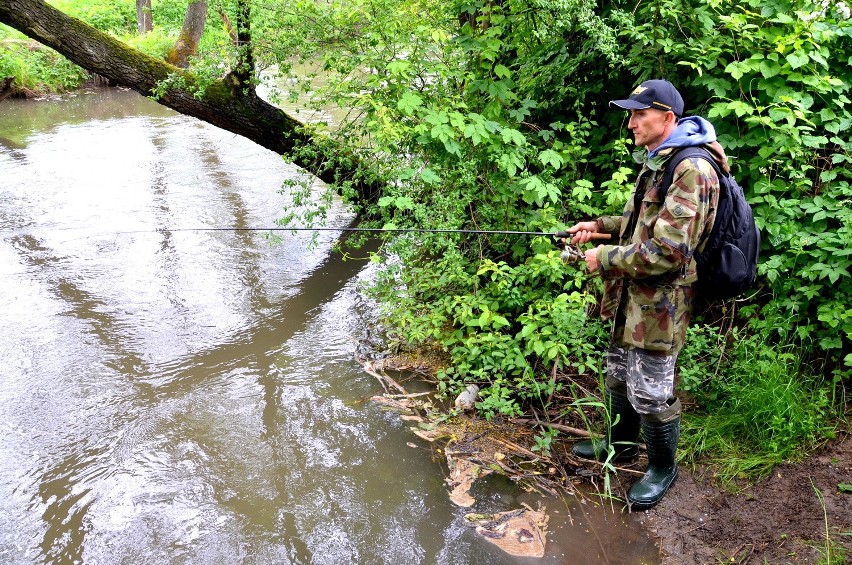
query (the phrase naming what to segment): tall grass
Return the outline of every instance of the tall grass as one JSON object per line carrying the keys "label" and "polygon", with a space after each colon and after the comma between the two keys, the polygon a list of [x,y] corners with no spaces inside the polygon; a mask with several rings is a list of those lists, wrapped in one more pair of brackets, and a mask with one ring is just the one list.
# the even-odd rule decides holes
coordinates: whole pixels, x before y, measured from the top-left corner
{"label": "tall grass", "polygon": [[21,38],[19,34],[8,33],[4,35],[0,29],[0,77],[16,77],[12,87],[17,91],[30,95],[61,92],[79,87],[87,80],[89,74],[54,51],[50,49]]}
{"label": "tall grass", "polygon": [[801,362],[805,349],[802,344],[775,343],[761,335],[742,336],[734,330],[716,340],[712,339],[713,328],[705,327],[694,330],[698,337],[690,350],[685,348],[681,363],[688,366],[683,377],[682,387],[694,400],[697,408],[685,414],[682,444],[687,462],[694,463],[702,459],[712,463],[723,483],[729,484],[736,478],[751,479],[764,476],[776,465],[787,460],[794,461],[804,455],[803,450],[831,436],[832,404],[823,379],[812,374]]}

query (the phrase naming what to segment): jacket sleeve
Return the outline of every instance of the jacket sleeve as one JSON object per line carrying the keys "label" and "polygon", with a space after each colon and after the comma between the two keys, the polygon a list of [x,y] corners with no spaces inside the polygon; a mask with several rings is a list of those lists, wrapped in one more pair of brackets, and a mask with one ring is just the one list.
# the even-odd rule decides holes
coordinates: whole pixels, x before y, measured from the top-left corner
{"label": "jacket sleeve", "polygon": [[628,246],[604,245],[598,250],[597,257],[600,263],[601,274],[608,278],[624,277],[631,278],[642,278],[676,272],[689,265],[692,254],[705,232],[705,224],[710,212],[711,196],[717,189],[719,182],[716,174],[709,162],[700,158],[689,158],[680,163],[675,170],[672,184],[669,188],[664,202],[660,202],[659,190],[651,188],[646,194],[639,211],[639,220]]}
{"label": "jacket sleeve", "polygon": [[603,216],[596,219],[598,226],[598,232],[618,235],[620,231],[623,217],[621,216]]}

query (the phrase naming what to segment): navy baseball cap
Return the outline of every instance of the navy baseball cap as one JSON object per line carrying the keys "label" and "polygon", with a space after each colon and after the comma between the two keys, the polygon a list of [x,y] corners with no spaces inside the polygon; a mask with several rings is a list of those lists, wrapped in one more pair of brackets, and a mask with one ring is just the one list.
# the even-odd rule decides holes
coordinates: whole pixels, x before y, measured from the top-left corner
{"label": "navy baseball cap", "polygon": [[613,100],[609,102],[610,107],[616,107],[627,110],[636,110],[654,108],[673,112],[678,118],[682,116],[684,109],[684,103],[681,95],[671,83],[665,80],[656,79],[643,82],[632,91],[628,99],[622,100]]}

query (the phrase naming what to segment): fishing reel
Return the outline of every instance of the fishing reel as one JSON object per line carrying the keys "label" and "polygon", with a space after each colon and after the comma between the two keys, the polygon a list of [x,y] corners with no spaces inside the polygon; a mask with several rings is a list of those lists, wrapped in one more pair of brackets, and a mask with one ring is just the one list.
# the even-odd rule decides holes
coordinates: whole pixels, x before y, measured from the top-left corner
{"label": "fishing reel", "polygon": [[574,264],[579,263],[585,260],[585,253],[580,249],[579,244],[570,244],[567,240],[569,234],[562,232],[557,232],[554,236],[554,245],[562,250],[560,258],[564,264]]}

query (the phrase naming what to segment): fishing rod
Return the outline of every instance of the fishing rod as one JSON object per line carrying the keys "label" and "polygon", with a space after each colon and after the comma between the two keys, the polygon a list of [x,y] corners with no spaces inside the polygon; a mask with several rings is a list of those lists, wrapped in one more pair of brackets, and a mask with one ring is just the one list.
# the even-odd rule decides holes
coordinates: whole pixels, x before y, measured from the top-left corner
{"label": "fishing rod", "polygon": [[[452,233],[482,235],[541,236],[547,236],[552,237],[556,246],[562,249],[561,257],[563,261],[572,263],[584,260],[584,254],[578,244],[572,246],[566,241],[574,235],[564,231],[551,232],[531,231],[504,230],[452,229],[418,228],[374,228],[352,227],[277,227],[204,227],[182,228],[160,228],[149,230],[138,230],[115,232],[110,232],[114,235],[120,234],[163,233],[196,232],[263,232],[286,231],[297,232],[302,231],[321,232],[325,231],[338,232],[391,233],[425,233],[448,234]],[[593,232],[588,234],[588,241],[595,240],[611,240],[611,234]]]}
{"label": "fishing rod", "polygon": [[[351,227],[247,227],[243,228],[235,227],[208,227],[206,228],[160,228],[152,231],[164,233],[183,232],[210,231],[322,231],[349,232],[396,233],[450,233],[488,235],[546,236],[552,237],[556,239],[565,239],[573,236],[566,231],[552,232],[501,230],[451,229],[405,228],[373,228]],[[603,233],[591,233],[589,239],[598,240],[610,239],[612,235]],[[138,232],[121,232],[125,233],[140,233]]]}
{"label": "fishing rod", "polygon": [[[562,249],[561,258],[565,263],[575,263],[584,260],[584,254],[578,245],[570,246],[566,240],[574,235],[564,231],[550,232],[503,230],[440,229],[416,228],[372,228],[350,227],[271,227],[267,228],[249,227],[245,228],[176,228],[172,229],[162,228],[155,231],[164,233],[204,231],[309,231],[317,232],[322,231],[383,233],[450,233],[484,235],[542,236],[549,236],[553,238],[556,246]],[[588,235],[589,240],[607,240],[611,239],[611,234],[593,232]]]}
{"label": "fishing rod", "polygon": [[443,233],[511,235],[540,236],[557,236],[553,233],[526,231],[496,230],[437,229],[413,228],[371,228],[349,227],[262,227],[233,228],[227,227],[225,228],[177,228],[171,229],[167,228],[157,229],[158,232],[216,231],[325,231],[348,232],[395,233]]}

